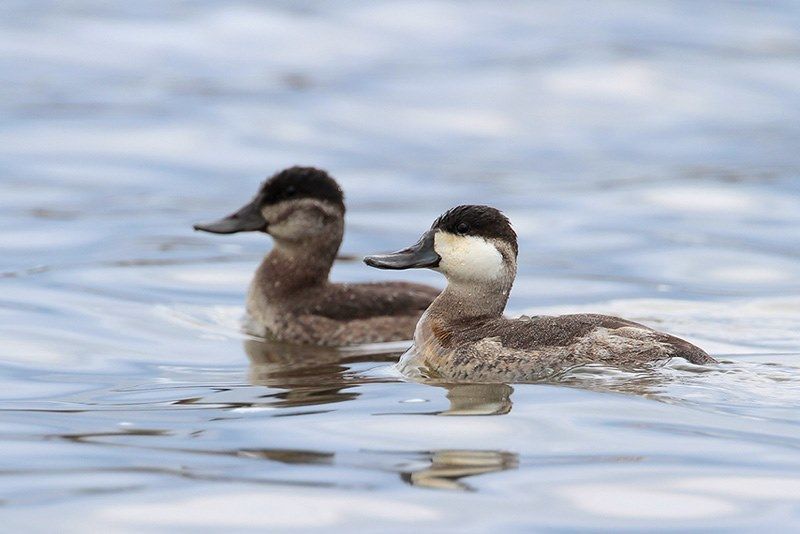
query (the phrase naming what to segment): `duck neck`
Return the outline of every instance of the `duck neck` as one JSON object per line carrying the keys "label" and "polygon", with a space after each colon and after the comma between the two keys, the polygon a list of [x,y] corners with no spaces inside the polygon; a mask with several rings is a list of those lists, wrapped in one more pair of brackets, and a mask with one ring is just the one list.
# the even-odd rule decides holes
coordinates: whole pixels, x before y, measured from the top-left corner
{"label": "duck neck", "polygon": [[341,239],[331,239],[329,235],[326,239],[311,239],[291,243],[276,241],[274,247],[264,259],[258,269],[254,281],[268,299],[287,296],[301,290],[325,285],[328,281],[328,277],[341,243]]}
{"label": "duck neck", "polygon": [[505,277],[505,276],[491,282],[473,283],[467,283],[448,280],[448,285],[430,306],[428,315],[443,320],[447,323],[458,323],[488,320],[501,317],[507,303],[513,282],[513,276]]}

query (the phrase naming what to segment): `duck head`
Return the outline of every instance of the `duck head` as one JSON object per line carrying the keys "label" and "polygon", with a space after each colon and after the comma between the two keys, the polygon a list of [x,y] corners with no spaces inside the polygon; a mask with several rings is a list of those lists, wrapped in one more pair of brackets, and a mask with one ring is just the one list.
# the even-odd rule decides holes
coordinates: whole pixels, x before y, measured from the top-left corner
{"label": "duck head", "polygon": [[515,275],[518,250],[516,234],[506,216],[495,208],[479,205],[465,205],[453,208],[439,217],[415,245],[390,254],[367,256],[364,260],[367,265],[383,269],[429,268],[443,273],[451,283],[476,284],[513,279]]}
{"label": "duck head", "polygon": [[255,197],[247,204],[234,213],[216,221],[194,225],[195,230],[221,234],[255,231],[269,233],[277,242],[290,243],[303,242],[334,230],[341,237],[345,209],[342,191],[334,179],[325,171],[311,167],[291,167],[276,174],[263,183]]}

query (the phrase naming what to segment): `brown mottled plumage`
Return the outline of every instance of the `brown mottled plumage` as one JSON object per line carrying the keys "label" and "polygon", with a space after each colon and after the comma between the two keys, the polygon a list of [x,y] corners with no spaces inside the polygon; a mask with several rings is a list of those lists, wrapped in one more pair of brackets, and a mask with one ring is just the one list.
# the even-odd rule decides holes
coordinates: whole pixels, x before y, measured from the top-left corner
{"label": "brown mottled plumage", "polygon": [[414,346],[401,358],[400,367],[405,374],[447,382],[523,382],[545,379],[576,366],[598,364],[635,368],[678,356],[696,364],[714,363],[714,359],[701,349],[684,340],[625,319],[595,314],[526,317],[506,320],[502,315],[516,274],[517,242],[509,221],[496,209],[485,206],[459,206],[440,217],[416,245],[394,254],[365,258],[367,264],[381,268],[400,269],[414,267],[428,267],[442,272],[448,278],[448,286],[434,301],[419,321],[414,336]]}
{"label": "brown mottled plumage", "polygon": [[344,228],[344,210],[343,195],[337,183],[324,171],[312,168],[293,167],[277,174],[263,184],[253,201],[232,215],[210,224],[196,225],[196,229],[217,233],[232,233],[242,231],[263,231],[274,238],[274,247],[261,263],[250,286],[247,301],[249,328],[254,333],[287,342],[310,345],[337,346],[411,339],[417,320],[440,291],[428,286],[403,282],[355,284],[338,284],[330,282],[328,277],[342,240]]}

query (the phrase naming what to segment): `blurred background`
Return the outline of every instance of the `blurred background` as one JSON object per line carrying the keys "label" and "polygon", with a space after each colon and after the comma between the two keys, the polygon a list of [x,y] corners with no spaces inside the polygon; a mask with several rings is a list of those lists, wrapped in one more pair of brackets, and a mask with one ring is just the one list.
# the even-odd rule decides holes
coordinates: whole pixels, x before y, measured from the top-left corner
{"label": "blurred background", "polygon": [[[325,167],[344,184],[350,211],[346,252],[357,254],[395,247],[425,228],[441,211],[457,203],[484,202],[508,211],[523,238],[522,262],[539,274],[579,280],[569,293],[678,290],[702,295],[776,293],[798,288],[800,128],[800,13],[795,2],[506,2],[358,2],[57,2],[8,0],[0,8],[2,47],[0,54],[0,160],[2,164],[2,269],[12,271],[56,263],[199,255],[234,244],[255,243],[252,236],[221,239],[189,233],[194,220],[227,213],[250,197],[261,180],[292,163]],[[617,285],[613,288],[592,283],[598,278]]]}
{"label": "blurred background", "polygon": [[[205,436],[207,451],[245,450],[272,441],[261,430],[273,414],[236,413],[245,420],[225,427],[230,408],[258,401],[268,407],[280,389],[251,382],[238,328],[246,284],[270,241],[261,235],[212,236],[192,233],[191,223],[228,214],[250,198],[263,178],[294,164],[324,167],[343,184],[348,208],[344,256],[332,273],[335,280],[396,279],[399,275],[364,268],[359,256],[408,245],[444,210],[459,203],[489,203],[507,212],[520,235],[520,273],[508,308],[511,314],[587,310],[625,315],[687,337],[721,358],[791,366],[800,352],[800,4],[794,1],[345,1],[82,1],[4,0],[0,5],[0,429],[4,453],[0,468],[16,473],[0,482],[3,503],[88,507],[119,501],[85,498],[90,491],[147,496],[152,489],[206,487],[159,471],[181,463],[186,471],[236,481],[231,472],[272,473],[273,464],[189,453]],[[724,456],[739,474],[745,468],[722,441],[686,442],[681,431],[661,428],[652,442],[638,429],[621,449],[604,425],[581,427],[585,413],[559,412],[558,403],[585,402],[636,423],[649,409],[683,422],[695,416],[594,393],[519,386],[503,440],[476,422],[470,432],[399,446],[403,451],[500,448],[503,469],[519,470],[512,480],[495,478],[489,486],[511,506],[532,512],[521,526],[639,525],[626,506],[586,505],[585,494],[617,495],[597,481],[625,480],[631,473],[662,489],[664,478],[648,478],[652,468],[615,466],[591,475],[578,468],[568,476],[591,485],[563,490],[564,508],[552,507],[551,486],[530,490],[532,457],[576,445],[575,455],[607,452],[633,458],[694,452],[666,463],[691,472]],[[793,368],[768,377],[755,369],[692,393],[701,407],[695,424],[768,462],[778,447],[782,464],[748,466],[774,487],[773,474],[800,473],[796,424],[800,396]],[[393,410],[409,399],[446,403],[444,390],[409,384],[361,385],[357,391],[371,393],[300,429],[285,422],[283,447],[327,445],[331,456],[370,448],[388,430],[367,415]],[[712,517],[740,525],[757,496],[715,496],[688,514],[647,517],[693,527]],[[425,496],[341,467],[335,477],[320,469],[309,476],[388,488],[390,501],[425,502]],[[566,426],[528,440],[519,430],[540,424],[534,403],[550,403]],[[141,526],[154,510],[135,508],[93,518],[100,524]],[[473,502],[450,498],[436,516],[469,523]],[[221,386],[229,389],[225,402],[192,411],[181,407],[217,394]],[[351,438],[329,441],[330,422],[359,429]],[[8,517],[27,527],[38,519],[31,509],[14,508]],[[796,512],[767,506],[767,518],[782,525]],[[434,273],[403,273],[402,277],[442,285]],[[313,502],[336,511],[345,505],[326,494]],[[428,512],[399,508],[392,521]],[[397,464],[427,461],[395,451]],[[616,445],[584,451],[577,443],[607,443]],[[480,516],[485,525],[506,524],[497,517]],[[386,467],[356,456],[355,465]],[[768,432],[759,417],[775,419]],[[289,479],[306,476],[285,467]],[[557,471],[552,487],[566,479]]]}

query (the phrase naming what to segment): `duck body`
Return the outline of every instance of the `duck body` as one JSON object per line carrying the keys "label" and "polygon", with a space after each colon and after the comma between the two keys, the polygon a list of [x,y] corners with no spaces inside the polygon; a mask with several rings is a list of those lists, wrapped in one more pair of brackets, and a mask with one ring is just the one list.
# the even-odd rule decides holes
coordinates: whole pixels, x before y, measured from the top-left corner
{"label": "duck body", "polygon": [[308,167],[293,167],[278,173],[264,183],[254,199],[234,214],[214,222],[194,226],[199,230],[223,234],[247,231],[267,232],[273,239],[274,246],[259,266],[249,287],[246,305],[248,317],[246,328],[252,333],[285,342],[308,345],[337,346],[406,340],[412,337],[417,320],[438,294],[439,290],[425,285],[399,282],[352,284],[336,284],[328,279],[343,238],[345,209],[343,195],[337,183],[324,171]]}
{"label": "duck body", "polygon": [[425,314],[416,329],[413,347],[403,355],[398,367],[406,375],[449,382],[527,382],[543,380],[575,367],[591,364],[633,369],[679,356],[695,364],[713,363],[713,359],[697,347],[679,338],[652,329],[644,325],[616,317],[593,314],[482,319],[449,324],[445,319]]}
{"label": "duck body", "polygon": [[684,340],[626,319],[595,314],[526,317],[508,320],[503,314],[516,273],[517,241],[508,221],[498,210],[485,206],[461,206],[443,214],[416,245],[393,254],[365,258],[366,263],[380,268],[399,269],[408,266],[432,268],[446,275],[449,284],[422,316],[415,330],[413,346],[403,355],[398,367],[407,376],[444,382],[530,382],[550,378],[573,367],[592,364],[634,369],[679,357],[696,364],[707,364],[716,361],[701,349]]}
{"label": "duck body", "polygon": [[331,283],[326,276],[310,276],[308,262],[295,262],[282,256],[279,251],[273,251],[260,265],[250,285],[246,305],[249,321],[249,330],[257,335],[297,344],[327,346],[338,346],[406,340],[411,338],[421,314],[439,293],[436,289],[424,285],[402,282],[362,283]]}

